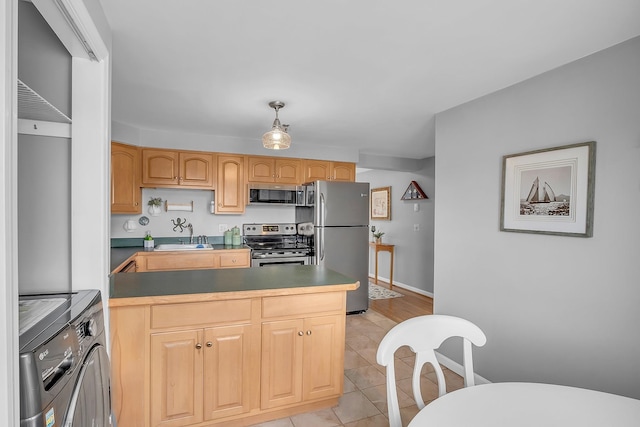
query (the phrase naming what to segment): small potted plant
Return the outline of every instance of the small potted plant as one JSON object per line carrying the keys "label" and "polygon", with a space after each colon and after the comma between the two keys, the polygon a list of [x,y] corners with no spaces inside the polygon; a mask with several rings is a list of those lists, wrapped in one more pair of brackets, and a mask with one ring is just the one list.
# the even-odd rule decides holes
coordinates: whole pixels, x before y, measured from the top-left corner
{"label": "small potted plant", "polygon": [[381,231],[380,231],[376,231],[373,233],[374,239],[375,237],[375,242],[378,244],[382,243],[382,236],[386,233]]}
{"label": "small potted plant", "polygon": [[160,197],[156,197],[156,198],[151,197],[148,203],[149,209],[149,213],[153,216],[157,216],[160,214],[161,210],[161,206],[163,201]]}

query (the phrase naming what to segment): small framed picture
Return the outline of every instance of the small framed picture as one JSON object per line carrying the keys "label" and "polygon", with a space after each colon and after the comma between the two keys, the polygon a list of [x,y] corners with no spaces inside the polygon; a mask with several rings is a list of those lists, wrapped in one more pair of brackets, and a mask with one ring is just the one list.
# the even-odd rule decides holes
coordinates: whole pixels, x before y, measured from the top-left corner
{"label": "small framed picture", "polygon": [[593,214],[595,171],[595,155],[596,143],[593,141],[504,156],[503,161],[500,231],[535,233],[581,237],[591,237],[593,233]]}
{"label": "small framed picture", "polygon": [[370,210],[370,214],[371,220],[391,220],[391,200],[390,195],[391,191],[391,187],[374,188],[370,190],[370,199],[371,203]]}

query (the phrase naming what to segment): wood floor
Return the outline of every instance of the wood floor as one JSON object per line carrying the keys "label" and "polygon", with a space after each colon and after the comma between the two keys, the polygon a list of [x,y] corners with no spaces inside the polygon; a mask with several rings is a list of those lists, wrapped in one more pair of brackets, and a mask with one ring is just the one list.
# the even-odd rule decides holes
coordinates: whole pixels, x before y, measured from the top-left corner
{"label": "wood floor", "polygon": [[[401,322],[413,317],[429,314],[433,314],[433,299],[404,289],[396,286],[392,289],[404,295],[404,297],[375,300],[370,300],[370,309],[371,309],[396,322]],[[389,284],[379,280],[377,285],[389,288]],[[373,279],[369,280],[374,283]]]}

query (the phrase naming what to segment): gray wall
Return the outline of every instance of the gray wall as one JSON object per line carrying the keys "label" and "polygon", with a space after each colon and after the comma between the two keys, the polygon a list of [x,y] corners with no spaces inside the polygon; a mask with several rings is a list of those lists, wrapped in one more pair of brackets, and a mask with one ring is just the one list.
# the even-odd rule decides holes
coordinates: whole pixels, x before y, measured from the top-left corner
{"label": "gray wall", "polygon": [[[19,290],[21,294],[39,291],[71,291],[70,273],[71,253],[70,171],[71,165],[70,159],[71,143],[70,139],[25,135],[18,135],[18,244]],[[88,238],[86,244],[91,244]]]}
{"label": "gray wall", "polygon": [[[42,291],[71,291],[71,143],[70,139],[27,135],[18,135],[18,248],[19,293]],[[49,26],[32,4],[20,1],[18,15],[19,20],[18,55],[18,75],[21,80],[67,115],[71,115],[71,57]]]}
{"label": "gray wall", "polygon": [[[640,336],[637,331],[640,320],[640,264],[637,259],[640,252],[640,166],[640,37],[440,114],[436,118],[436,169],[438,202],[435,213],[435,312],[461,316],[478,324],[488,336],[487,344],[474,352],[475,371],[491,381],[530,381],[568,384],[640,398]],[[591,140],[597,141],[595,192],[594,233],[593,238],[584,238],[499,232],[501,161],[503,155]],[[460,354],[446,346],[444,354],[460,362]]]}
{"label": "gray wall", "polygon": [[[370,183],[371,188],[391,187],[391,221],[370,220],[370,225],[375,225],[378,230],[384,231],[383,243],[394,244],[394,284],[427,295],[433,295],[433,240],[435,191],[434,174],[435,158],[429,158],[419,161],[414,172],[405,172],[385,170],[374,170],[358,173],[357,181]],[[412,201],[403,201],[401,198],[411,181],[416,181],[429,198],[428,200]],[[389,254],[381,251],[378,256],[378,276],[386,281],[389,279]],[[369,275],[374,276],[375,266],[374,251],[370,250]],[[418,224],[419,230],[414,232],[414,224]],[[418,212],[414,210],[417,205]]]}

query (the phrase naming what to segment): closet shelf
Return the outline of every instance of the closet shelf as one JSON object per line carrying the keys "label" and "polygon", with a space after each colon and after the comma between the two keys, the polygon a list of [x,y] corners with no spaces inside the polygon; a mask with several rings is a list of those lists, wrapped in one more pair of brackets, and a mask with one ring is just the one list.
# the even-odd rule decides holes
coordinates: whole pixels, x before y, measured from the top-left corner
{"label": "closet shelf", "polygon": [[28,86],[18,79],[18,119],[35,120],[70,124],[72,120]]}

